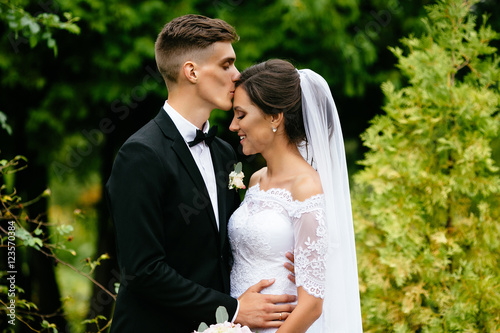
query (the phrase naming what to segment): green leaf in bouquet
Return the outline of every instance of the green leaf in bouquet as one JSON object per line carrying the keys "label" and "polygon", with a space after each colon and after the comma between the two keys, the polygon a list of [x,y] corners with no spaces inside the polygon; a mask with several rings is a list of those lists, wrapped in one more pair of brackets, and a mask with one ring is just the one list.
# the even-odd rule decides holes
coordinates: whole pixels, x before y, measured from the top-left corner
{"label": "green leaf in bouquet", "polygon": [[[216,311],[216,321],[218,324],[221,323],[228,321],[228,317],[229,319],[228,313],[225,307],[223,306],[219,306]],[[239,164],[241,164],[240,162]]]}
{"label": "green leaf in bouquet", "polygon": [[199,325],[199,326],[197,330],[197,332],[204,332],[205,330],[209,328],[207,324],[203,322]]}

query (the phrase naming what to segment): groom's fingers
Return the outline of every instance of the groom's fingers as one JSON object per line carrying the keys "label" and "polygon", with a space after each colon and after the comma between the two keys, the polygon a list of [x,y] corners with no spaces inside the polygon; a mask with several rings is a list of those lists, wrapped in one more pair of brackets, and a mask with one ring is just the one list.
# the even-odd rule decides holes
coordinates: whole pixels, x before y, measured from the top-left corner
{"label": "groom's fingers", "polygon": [[265,328],[274,327],[280,327],[283,323],[288,317],[295,307],[297,305],[289,304],[281,304],[279,305],[274,305],[273,307],[269,307],[267,311],[272,311],[266,313],[264,317],[265,322],[262,327],[267,327]]}
{"label": "groom's fingers", "polygon": [[[262,328],[267,327],[279,327],[283,322],[291,311],[295,308],[295,304],[289,304],[296,301],[296,296],[292,295],[276,295],[262,294],[259,292],[273,284],[275,280],[271,279],[272,280],[262,280],[258,283],[252,286],[238,298],[239,304],[239,310],[235,322],[254,328],[258,327]],[[281,313],[282,321],[277,320],[277,316]]]}
{"label": "groom's fingers", "polygon": [[288,317],[291,314],[288,312],[276,312],[269,314],[266,318],[266,320],[262,326],[264,328],[279,328]]}
{"label": "groom's fingers", "polygon": [[275,281],[275,279],[263,279],[256,284],[250,287],[248,290],[249,291],[260,293],[262,290],[272,285]]}
{"label": "groom's fingers", "polygon": [[294,265],[293,265],[289,263],[285,263],[284,266],[287,269],[292,273],[288,274],[288,279],[295,284],[296,284],[295,275]]}
{"label": "groom's fingers", "polygon": [[[296,301],[297,297],[294,295],[285,294],[281,295],[261,294],[267,303],[277,304],[280,303],[291,303]],[[265,279],[260,281],[256,284],[248,288],[247,292],[253,292],[260,293],[264,289],[272,285],[275,281],[275,279]],[[295,307],[294,304],[292,309]],[[274,308],[273,311],[274,313]]]}
{"label": "groom's fingers", "polygon": [[276,307],[281,307],[279,308],[275,308],[274,307],[273,312],[286,311],[291,312],[295,306],[294,304],[279,304],[282,303],[290,303],[295,302],[298,298],[294,295],[284,294],[282,295],[266,295],[267,297],[266,298],[269,303],[275,304]]}
{"label": "groom's fingers", "polygon": [[284,267],[290,271],[292,273],[288,275],[288,279],[295,284],[296,283],[295,279],[295,275],[294,256],[291,252],[287,252],[285,257],[289,259],[291,263],[287,262],[284,265]]}
{"label": "groom's fingers", "polygon": [[290,314],[289,312],[277,312],[274,317],[275,319],[273,320],[281,321],[285,321],[287,319]]}
{"label": "groom's fingers", "polygon": [[276,320],[275,314],[278,313],[282,313],[282,320],[285,320],[288,315],[289,314],[295,309],[296,305],[297,304],[293,304],[287,303],[289,304],[275,304],[275,306],[271,307],[269,311],[273,311],[269,313],[270,315],[269,320]]}

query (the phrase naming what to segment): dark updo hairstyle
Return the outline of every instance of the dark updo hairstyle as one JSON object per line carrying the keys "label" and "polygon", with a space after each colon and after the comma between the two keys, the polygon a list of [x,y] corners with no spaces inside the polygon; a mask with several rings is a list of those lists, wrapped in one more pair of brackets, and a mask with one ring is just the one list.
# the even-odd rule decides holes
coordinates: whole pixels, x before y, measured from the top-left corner
{"label": "dark updo hairstyle", "polygon": [[272,59],[252,66],[243,71],[240,78],[236,83],[236,87],[241,86],[247,93],[251,101],[261,109],[266,114],[275,115],[283,112],[285,132],[291,143],[298,144],[306,139],[302,113],[302,103],[300,83],[300,75],[293,65],[287,61],[276,59]]}

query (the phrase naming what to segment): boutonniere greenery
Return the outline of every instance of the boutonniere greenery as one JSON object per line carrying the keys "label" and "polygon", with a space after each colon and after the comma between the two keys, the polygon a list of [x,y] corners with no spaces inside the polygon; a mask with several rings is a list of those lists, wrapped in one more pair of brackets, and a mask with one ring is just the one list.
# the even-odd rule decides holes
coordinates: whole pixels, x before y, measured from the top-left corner
{"label": "boutonniere greenery", "polygon": [[236,189],[236,190],[240,189],[244,189],[246,188],[243,182],[244,174],[242,170],[242,164],[243,163],[239,162],[238,163],[234,165],[234,171],[232,171],[229,175],[229,181],[228,188],[231,189]]}

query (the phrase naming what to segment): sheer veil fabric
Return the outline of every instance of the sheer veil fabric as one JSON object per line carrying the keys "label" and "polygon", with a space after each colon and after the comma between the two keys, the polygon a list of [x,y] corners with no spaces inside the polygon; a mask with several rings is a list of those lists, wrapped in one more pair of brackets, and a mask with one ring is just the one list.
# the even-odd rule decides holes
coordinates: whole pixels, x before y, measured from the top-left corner
{"label": "sheer veil fabric", "polygon": [[327,260],[326,289],[322,316],[320,318],[321,323],[318,328],[322,332],[362,332],[362,325],[354,234],[349,185],[343,138],[337,110],[327,82],[319,74],[307,69],[297,70],[300,74],[300,82],[302,93],[302,108],[307,140],[307,144],[303,143],[298,146],[303,156],[319,173],[326,201],[326,222],[328,230],[329,244]]}

